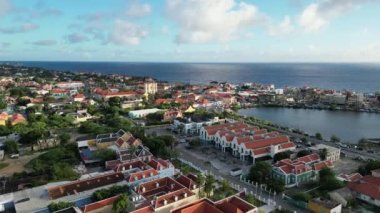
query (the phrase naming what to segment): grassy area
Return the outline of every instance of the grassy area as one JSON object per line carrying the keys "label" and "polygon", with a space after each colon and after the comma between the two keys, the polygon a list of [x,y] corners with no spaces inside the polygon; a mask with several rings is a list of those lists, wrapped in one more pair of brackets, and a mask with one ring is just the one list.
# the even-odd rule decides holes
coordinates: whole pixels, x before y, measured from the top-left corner
{"label": "grassy area", "polygon": [[179,160],[175,159],[176,160],[172,160],[172,162],[175,167],[175,168],[180,169],[183,174],[186,175],[191,173],[196,175],[197,174],[201,172],[192,167],[184,163]]}
{"label": "grassy area", "polygon": [[9,163],[0,162],[0,169],[6,168],[9,164]]}

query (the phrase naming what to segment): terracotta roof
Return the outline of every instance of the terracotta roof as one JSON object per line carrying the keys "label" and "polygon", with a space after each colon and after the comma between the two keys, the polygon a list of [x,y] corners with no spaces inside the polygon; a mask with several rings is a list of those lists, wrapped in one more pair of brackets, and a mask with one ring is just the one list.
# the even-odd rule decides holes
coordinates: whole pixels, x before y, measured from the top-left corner
{"label": "terracotta roof", "polygon": [[329,167],[333,167],[333,165],[332,161],[328,160],[324,161],[322,161],[314,164],[313,167],[314,165],[314,170],[319,171],[324,168]]}
{"label": "terracotta roof", "polygon": [[380,187],[380,178],[378,177],[371,176],[367,175],[360,179],[361,182],[366,182],[376,185]]}
{"label": "terracotta roof", "polygon": [[312,154],[301,157],[300,157],[295,160],[300,161],[305,163],[309,163],[320,160],[320,158],[318,154],[316,153],[314,153]]}
{"label": "terracotta roof", "polygon": [[109,205],[113,205],[114,202],[118,199],[119,195],[112,197],[102,200],[98,201],[94,203],[88,204],[83,207],[82,208],[83,212],[85,213],[93,211],[104,207]]}
{"label": "terracotta roof", "polygon": [[134,181],[143,179],[149,177],[157,176],[158,174],[158,173],[155,169],[151,168],[146,170],[130,174],[129,179],[128,177],[128,182],[134,182]]}
{"label": "terracotta roof", "polygon": [[281,150],[282,149],[285,149],[293,147],[295,147],[295,144],[291,142],[287,143],[285,143],[280,145]]}
{"label": "terracotta roof", "polygon": [[118,164],[113,168],[115,172],[121,172],[125,170],[129,170],[133,168],[141,168],[139,169],[144,170],[148,167],[147,166],[144,162],[140,161],[131,161],[133,162],[120,163]]}
{"label": "terracotta roof", "polygon": [[361,183],[349,182],[347,186],[350,189],[353,191],[366,195],[373,198],[377,200],[380,200],[380,186],[369,183]]}
{"label": "terracotta roof", "polygon": [[192,190],[197,186],[195,181],[186,176],[182,175],[180,175],[177,179],[176,177],[176,181],[183,185],[187,188],[191,190]]}
{"label": "terracotta roof", "polygon": [[56,186],[48,188],[48,192],[50,200],[51,199],[55,199],[69,195],[78,193],[84,191],[107,185],[119,182],[124,180],[124,176],[120,173],[112,173],[108,174],[102,175],[99,176],[81,180],[74,181],[60,186]]}
{"label": "terracotta roof", "polygon": [[[170,192],[156,198],[154,208],[158,208],[163,206],[166,204],[164,203],[166,200],[167,204],[168,204],[172,203],[185,198],[191,196],[195,194],[189,190],[190,189],[184,188],[178,190]],[[174,199],[177,197],[177,200]]]}
{"label": "terracotta roof", "polygon": [[215,206],[213,202],[207,199],[201,199],[189,204],[182,206],[177,209],[172,210],[171,213],[223,213],[223,211],[219,209]]}
{"label": "terracotta roof", "polygon": [[278,136],[278,137],[266,139],[256,141],[252,143],[248,143],[244,144],[247,149],[255,149],[264,147],[274,145],[285,143],[289,142],[289,140],[288,136]]}

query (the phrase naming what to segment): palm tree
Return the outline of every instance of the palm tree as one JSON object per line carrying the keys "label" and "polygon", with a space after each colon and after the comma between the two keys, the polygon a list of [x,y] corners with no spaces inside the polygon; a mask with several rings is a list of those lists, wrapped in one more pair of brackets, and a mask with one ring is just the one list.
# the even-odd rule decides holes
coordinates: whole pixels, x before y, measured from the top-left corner
{"label": "palm tree", "polygon": [[202,188],[204,187],[205,181],[205,177],[202,173],[198,173],[200,174],[197,174],[197,178],[196,182],[199,188],[199,190],[198,197],[200,198]]}
{"label": "palm tree", "polygon": [[210,175],[206,175],[204,187],[204,191],[205,191],[207,197],[210,197],[211,192],[213,191],[215,187],[214,185],[216,181],[214,177],[215,176]]}
{"label": "palm tree", "polygon": [[132,203],[131,203],[127,194],[123,193],[118,198],[114,203],[112,209],[112,210],[117,213],[121,213],[128,212],[126,211],[132,207]]}
{"label": "palm tree", "polygon": [[221,190],[226,194],[230,191],[231,187],[229,181],[227,179],[223,179],[221,183]]}

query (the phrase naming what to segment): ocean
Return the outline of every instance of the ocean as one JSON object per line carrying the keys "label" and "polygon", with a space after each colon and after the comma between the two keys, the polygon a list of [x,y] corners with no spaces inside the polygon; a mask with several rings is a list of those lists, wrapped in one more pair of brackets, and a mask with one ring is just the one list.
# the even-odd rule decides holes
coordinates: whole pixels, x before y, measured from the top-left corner
{"label": "ocean", "polygon": [[121,62],[38,62],[17,62],[23,65],[40,67],[63,71],[86,72],[96,72],[106,74],[123,74],[133,76],[150,76],[162,81],[192,83],[207,83],[211,81],[238,83],[253,82],[267,84],[273,84],[278,88],[282,88],[287,86],[296,87],[307,86],[340,90],[346,89],[364,92],[373,92],[380,91],[380,64],[364,64],[336,63],[143,63]]}

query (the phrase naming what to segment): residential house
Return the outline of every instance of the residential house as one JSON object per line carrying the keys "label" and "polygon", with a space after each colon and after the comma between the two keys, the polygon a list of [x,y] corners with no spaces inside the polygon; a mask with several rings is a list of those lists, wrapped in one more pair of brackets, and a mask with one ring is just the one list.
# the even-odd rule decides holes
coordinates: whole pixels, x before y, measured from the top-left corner
{"label": "residential house", "polygon": [[325,161],[320,161],[319,155],[315,153],[309,155],[298,158],[294,160],[286,159],[281,160],[276,163],[272,168],[272,177],[276,179],[282,180],[287,188],[293,187],[305,183],[312,181],[317,180],[320,170],[327,167],[331,168],[333,165],[332,161],[327,160]]}
{"label": "residential house", "polygon": [[206,198],[204,198],[171,210],[170,213],[195,213],[193,212],[202,213],[230,213],[234,212],[245,213],[258,213],[258,208],[249,203],[242,199],[237,196],[233,196],[214,202]]}
{"label": "residential house", "polygon": [[131,98],[139,94],[134,91],[121,91],[113,89],[106,89],[96,88],[94,91],[93,97],[98,100],[107,100],[112,97],[127,98]]}
{"label": "residential house", "polygon": [[181,111],[179,110],[168,110],[170,111],[165,111],[163,117],[163,121],[168,121],[172,122],[173,121],[177,118],[181,118],[183,116]]}
{"label": "residential house", "polygon": [[73,101],[76,102],[83,102],[86,98],[84,94],[78,93],[79,94],[75,94],[73,97]]}
{"label": "residential house", "polygon": [[219,122],[219,118],[217,117],[211,118],[213,119],[204,118],[198,117],[200,118],[194,117],[191,117],[187,118],[176,118],[173,123],[173,126],[177,129],[182,133],[187,134],[199,134],[202,127],[204,126],[208,126]]}
{"label": "residential house", "polygon": [[150,114],[152,114],[162,111],[162,110],[155,108],[151,108],[153,109],[146,109],[130,111],[128,114],[129,117],[133,119],[143,118]]}
{"label": "residential house", "polygon": [[[363,201],[373,205],[376,206],[380,207],[380,177],[377,177],[372,175],[368,175],[363,177],[358,181],[354,182],[349,182],[347,185],[350,190],[355,194],[356,198]],[[379,171],[375,170],[374,170],[373,174],[377,175]]]}
{"label": "residential house", "polygon": [[0,115],[0,125],[5,126],[7,124],[9,117],[8,113],[6,112],[2,112]]}
{"label": "residential house", "polygon": [[14,114],[13,114],[11,118],[11,125],[15,125],[21,123],[25,123],[27,122],[26,118],[21,114],[18,113]]}

